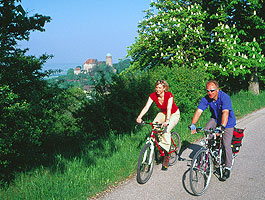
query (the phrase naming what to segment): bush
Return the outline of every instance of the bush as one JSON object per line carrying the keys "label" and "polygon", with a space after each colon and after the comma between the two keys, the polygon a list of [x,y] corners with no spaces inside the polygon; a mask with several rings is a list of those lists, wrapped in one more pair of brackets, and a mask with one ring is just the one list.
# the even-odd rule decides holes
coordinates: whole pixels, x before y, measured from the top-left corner
{"label": "bush", "polygon": [[171,69],[165,66],[160,66],[160,67],[152,71],[152,75],[153,81],[163,79],[167,81],[169,85],[169,91],[173,93],[175,102],[180,109],[181,115],[185,114],[186,115],[190,113],[194,114],[195,111],[201,98],[206,95],[205,89],[205,85],[209,77],[204,73],[196,69],[191,69],[184,67],[173,66]]}
{"label": "bush", "polygon": [[[150,78],[148,74],[144,73],[140,73],[136,76],[132,74],[128,73],[121,75],[113,75],[111,83],[107,83],[104,77],[95,85],[95,90],[90,101],[86,104],[84,108],[80,110],[76,116],[78,119],[82,127],[84,132],[89,134],[88,137],[95,139],[105,135],[108,135],[111,130],[118,133],[130,132],[134,127],[136,123],[135,121],[139,113],[145,104],[151,91],[153,89],[150,83]],[[150,111],[148,116],[152,115],[152,111]]]}

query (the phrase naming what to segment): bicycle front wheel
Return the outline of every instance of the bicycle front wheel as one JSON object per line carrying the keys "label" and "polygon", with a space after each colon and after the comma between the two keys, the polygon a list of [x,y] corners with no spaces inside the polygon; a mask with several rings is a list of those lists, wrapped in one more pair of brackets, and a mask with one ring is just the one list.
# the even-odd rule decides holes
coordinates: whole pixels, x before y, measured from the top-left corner
{"label": "bicycle front wheel", "polygon": [[[169,166],[171,166],[175,164],[179,156],[180,151],[181,147],[181,140],[179,134],[177,132],[173,132],[171,135],[172,141],[171,139],[171,144],[170,151],[168,152],[175,151],[169,154],[170,157],[169,160]],[[177,149],[176,150],[176,151],[173,150]]]}
{"label": "bicycle front wheel", "polygon": [[137,182],[141,184],[143,184],[147,182],[150,178],[151,177],[154,165],[154,149],[152,152],[151,148],[151,144],[150,143],[146,143],[148,144],[145,144],[141,151],[138,159],[137,170]]}
{"label": "bicycle front wheel", "polygon": [[191,167],[190,170],[190,185],[193,193],[198,196],[202,195],[207,189],[209,185],[213,169],[213,165],[211,157],[208,150],[204,149],[200,149],[195,155],[192,161]]}

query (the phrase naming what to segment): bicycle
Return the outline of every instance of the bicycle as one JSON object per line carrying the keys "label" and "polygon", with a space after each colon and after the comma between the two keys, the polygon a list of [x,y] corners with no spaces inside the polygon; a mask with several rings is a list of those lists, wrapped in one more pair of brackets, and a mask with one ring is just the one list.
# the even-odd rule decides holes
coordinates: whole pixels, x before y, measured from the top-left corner
{"label": "bicycle", "polygon": [[[203,195],[207,189],[209,185],[212,174],[214,174],[221,180],[223,176],[223,172],[225,163],[225,155],[224,146],[222,142],[223,132],[219,129],[207,129],[197,128],[196,131],[203,131],[207,137],[200,142],[203,146],[195,155],[192,160],[190,171],[190,184],[192,192],[197,196]],[[236,154],[233,150],[232,157],[232,165],[233,167],[235,156],[236,158]]]}
{"label": "bicycle", "polygon": [[[150,136],[147,138],[146,142],[139,155],[137,166],[137,182],[141,184],[143,184],[147,182],[150,178],[152,174],[154,165],[155,153],[155,146],[157,147],[159,152],[162,157],[166,155],[159,145],[155,136],[163,133],[162,123],[142,122],[142,125],[149,124],[152,126],[152,130]],[[177,132],[173,132],[172,134],[171,132],[171,144],[169,152],[169,166],[171,166],[175,164],[178,158],[179,153],[181,148],[181,142],[179,134]]]}

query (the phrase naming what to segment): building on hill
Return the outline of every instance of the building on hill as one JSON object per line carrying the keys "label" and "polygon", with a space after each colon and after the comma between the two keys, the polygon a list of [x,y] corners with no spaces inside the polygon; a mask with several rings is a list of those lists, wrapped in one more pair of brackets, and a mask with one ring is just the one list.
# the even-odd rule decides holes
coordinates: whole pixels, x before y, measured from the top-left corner
{"label": "building on hill", "polygon": [[111,67],[112,67],[114,73],[116,73],[117,70],[113,67],[112,60],[112,55],[109,53],[107,53],[106,57],[106,61],[97,61],[97,59],[87,59],[83,65],[83,69],[80,69],[80,67],[76,67],[74,70],[74,74],[78,75],[78,74],[82,73],[86,73],[87,74],[91,72],[94,67],[98,64],[99,65],[104,63],[104,62]]}
{"label": "building on hill", "polygon": [[92,71],[93,67],[95,67],[97,63],[97,60],[95,59],[87,59],[85,63],[84,62],[83,67],[84,73],[88,73]]}
{"label": "building on hill", "polygon": [[74,70],[74,74],[77,75],[81,73],[81,68],[80,67],[76,67]]}

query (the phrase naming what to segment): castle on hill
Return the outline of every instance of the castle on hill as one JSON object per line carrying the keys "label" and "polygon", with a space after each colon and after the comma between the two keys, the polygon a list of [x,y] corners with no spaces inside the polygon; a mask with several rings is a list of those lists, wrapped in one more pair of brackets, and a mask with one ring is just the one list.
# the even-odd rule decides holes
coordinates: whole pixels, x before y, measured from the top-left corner
{"label": "castle on hill", "polygon": [[[79,75],[77,74],[84,73],[86,74],[91,72],[94,67],[98,64],[99,65],[103,63],[104,61],[97,61],[97,59],[87,59],[83,65],[82,64],[83,69],[79,68],[81,67],[76,67],[74,70],[74,74]],[[106,57],[106,61],[105,61],[107,65],[111,67],[112,67],[114,73],[116,73],[116,69],[113,67],[112,60],[112,55],[109,53],[107,53]]]}

